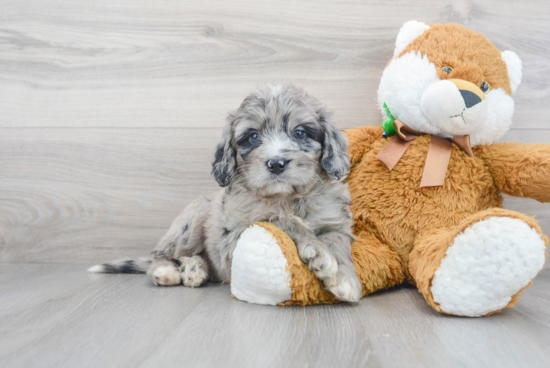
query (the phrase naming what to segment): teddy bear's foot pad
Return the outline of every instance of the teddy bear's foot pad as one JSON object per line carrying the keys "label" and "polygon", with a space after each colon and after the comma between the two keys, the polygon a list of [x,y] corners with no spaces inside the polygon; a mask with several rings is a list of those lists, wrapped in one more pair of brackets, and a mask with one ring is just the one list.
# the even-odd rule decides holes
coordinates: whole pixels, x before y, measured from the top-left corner
{"label": "teddy bear's foot pad", "polygon": [[265,229],[257,224],[242,233],[233,254],[232,269],[231,292],[238,299],[252,303],[274,305],[291,299],[292,293],[290,285],[291,276],[287,268],[288,264],[276,239]]}
{"label": "teddy bear's foot pad", "polygon": [[482,316],[506,307],[514,295],[527,286],[542,268],[545,262],[545,243],[537,231],[521,220],[508,217],[490,217],[474,224],[455,237],[432,281],[431,291],[435,301],[444,312],[456,315],[475,317]]}

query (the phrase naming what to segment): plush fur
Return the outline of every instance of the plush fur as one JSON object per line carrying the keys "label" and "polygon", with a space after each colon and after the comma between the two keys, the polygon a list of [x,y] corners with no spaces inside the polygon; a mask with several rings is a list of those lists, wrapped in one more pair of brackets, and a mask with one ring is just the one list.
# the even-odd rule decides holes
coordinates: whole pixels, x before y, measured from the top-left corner
{"label": "plush fur", "polygon": [[[236,298],[253,303],[275,305],[292,298],[292,290],[290,284],[291,275],[288,269],[288,263],[282,251],[287,241],[293,244],[289,237],[283,238],[269,232],[265,227],[273,225],[266,223],[253,225],[249,230],[245,231],[239,239],[233,256],[231,277],[232,281],[231,292]],[[259,270],[252,279],[249,272],[250,267]]]}
{"label": "plush fur", "polygon": [[[391,172],[376,156],[389,140],[380,126],[369,126],[347,131],[352,169],[347,180],[352,198],[355,241],[352,245],[352,255],[362,287],[362,296],[405,282],[414,283],[430,305],[439,312],[467,316],[485,316],[514,305],[522,292],[544,265],[548,240],[534,219],[523,214],[503,209],[501,193],[532,198],[542,202],[550,202],[550,144],[529,145],[512,143],[493,143],[509,129],[513,111],[512,92],[516,90],[521,79],[521,61],[511,50],[502,53],[482,35],[455,24],[429,26],[419,22],[404,24],[397,39],[395,54],[384,71],[378,92],[379,104],[387,103],[393,116],[418,131],[425,133],[414,140]],[[470,134],[474,156],[470,156],[453,144],[443,186],[419,187],[431,139],[430,134],[445,138]],[[329,302],[311,281],[312,276],[291,272],[294,292],[312,287],[320,297],[303,301],[291,300],[286,304],[311,304]],[[464,110],[453,115],[456,106]],[[381,108],[383,118],[387,118],[386,112]],[[285,255],[288,260],[295,255]]]}
{"label": "plush fur", "polygon": [[469,316],[481,316],[506,307],[512,300],[516,293],[530,283],[544,264],[545,244],[538,232],[524,221],[513,216],[492,216],[474,223],[455,236],[432,279],[430,292],[433,296],[434,305],[450,314],[461,314]]}
{"label": "plush fur", "polygon": [[[413,141],[392,172],[375,157],[387,142],[380,127],[366,127],[348,131],[349,151],[353,166],[348,181],[352,195],[356,240],[353,246],[354,252],[362,254],[358,274],[363,283],[365,294],[406,281],[417,285],[430,305],[442,312],[472,316],[486,315],[513,304],[522,290],[543,266],[548,240],[533,219],[515,212],[499,210],[502,205],[501,192],[518,196],[526,196],[545,202],[550,202],[550,145],[526,145],[511,143],[493,144],[509,128],[513,111],[512,89],[516,89],[521,77],[521,61],[511,52],[502,53],[483,36],[456,24],[432,25],[415,39],[389,63],[382,79],[379,94],[379,103],[396,100],[395,110],[388,102],[391,111],[414,129],[444,137],[470,134],[475,157],[470,157],[454,144],[443,186],[419,188],[430,140],[429,134],[422,136]],[[460,130],[449,128],[444,118],[433,122],[424,113],[422,100],[432,87],[448,79],[461,79],[480,87],[485,80],[491,88],[485,94],[486,113]],[[491,304],[486,292],[483,296],[464,293],[472,283],[471,274],[504,266],[504,262],[495,251],[505,252],[504,244],[511,238],[483,237],[483,232],[489,232],[489,224],[501,221],[500,217],[517,219],[523,226],[516,226],[515,259],[524,261],[527,268],[518,286],[504,280],[509,287],[501,297],[509,302]],[[461,248],[463,232],[470,235],[468,243],[488,255],[481,260],[468,262],[468,255],[453,255],[463,260],[446,263],[461,265],[458,273],[450,270],[438,272],[453,275],[454,281],[435,285],[441,300],[434,300],[431,287],[435,274],[452,249]],[[385,78],[398,80],[402,70],[408,68],[411,73],[415,67],[424,76],[423,85],[415,90],[421,96],[413,100],[401,97],[411,94],[407,89],[402,92],[389,90]],[[464,306],[455,308],[442,296],[462,295]],[[488,275],[481,289],[489,290],[494,283]],[[449,94],[440,93],[440,100],[450,99]],[[443,71],[445,66],[452,66],[450,74]],[[485,302],[471,307],[486,296]],[[393,74],[393,66],[402,67]],[[452,290],[462,283],[461,290]],[[530,244],[519,244],[521,239]]]}

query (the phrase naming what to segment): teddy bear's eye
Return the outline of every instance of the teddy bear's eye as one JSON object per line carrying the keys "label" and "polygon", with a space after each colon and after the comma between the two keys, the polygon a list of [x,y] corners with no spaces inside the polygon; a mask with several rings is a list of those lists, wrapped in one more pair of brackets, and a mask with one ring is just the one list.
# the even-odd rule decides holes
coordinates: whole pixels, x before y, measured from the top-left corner
{"label": "teddy bear's eye", "polygon": [[446,66],[442,68],[442,72],[447,73],[445,74],[450,74],[452,72],[453,68],[449,66]]}
{"label": "teddy bear's eye", "polygon": [[490,90],[490,86],[488,82],[484,81],[483,81],[480,86],[480,89],[485,93]]}

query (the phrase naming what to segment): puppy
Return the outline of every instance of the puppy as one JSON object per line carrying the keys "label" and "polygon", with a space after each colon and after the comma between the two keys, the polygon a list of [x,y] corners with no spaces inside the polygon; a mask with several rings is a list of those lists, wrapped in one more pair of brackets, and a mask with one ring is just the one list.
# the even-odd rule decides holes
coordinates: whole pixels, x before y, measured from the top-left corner
{"label": "puppy", "polygon": [[324,105],[301,89],[290,85],[278,85],[264,88],[248,96],[236,111],[229,114],[222,138],[217,146],[211,174],[223,189],[209,197],[201,197],[192,202],[175,220],[153,252],[154,259],[124,260],[91,267],[90,272],[117,273],[137,273],[146,271],[156,285],[183,285],[197,288],[208,281],[229,282],[231,277],[232,254],[241,233],[256,222],[263,221],[271,222],[286,232],[294,241],[301,259],[336,297],[345,301],[356,301],[360,299],[361,288],[351,256],[351,244],[354,239],[351,228],[353,223],[349,206],[351,202],[347,186],[342,181],[349,172],[348,143],[346,137],[331,123],[331,114]]}

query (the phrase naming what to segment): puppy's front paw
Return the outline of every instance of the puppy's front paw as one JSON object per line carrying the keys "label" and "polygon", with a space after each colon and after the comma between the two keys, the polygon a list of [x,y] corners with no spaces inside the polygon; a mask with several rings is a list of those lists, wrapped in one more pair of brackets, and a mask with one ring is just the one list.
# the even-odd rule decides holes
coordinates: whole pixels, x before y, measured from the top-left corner
{"label": "puppy's front paw", "polygon": [[193,287],[193,288],[202,286],[207,283],[208,279],[208,267],[204,259],[199,256],[195,256],[191,257],[182,257],[178,259],[181,261],[180,272],[182,281],[184,286]]}
{"label": "puppy's front paw", "polygon": [[301,244],[299,254],[301,259],[318,278],[322,280],[336,277],[338,270],[338,264],[335,258],[326,248],[324,244],[316,240],[312,240]]}
{"label": "puppy's front paw", "polygon": [[178,285],[181,283],[181,278],[180,273],[176,265],[171,263],[167,262],[147,271],[147,274],[151,279],[155,285],[169,286]]}
{"label": "puppy's front paw", "polygon": [[343,301],[354,302],[360,301],[361,294],[362,288],[360,282],[355,274],[350,275],[340,270],[338,273],[336,278],[332,279],[326,279],[324,283],[327,289],[331,292],[339,299]]}

